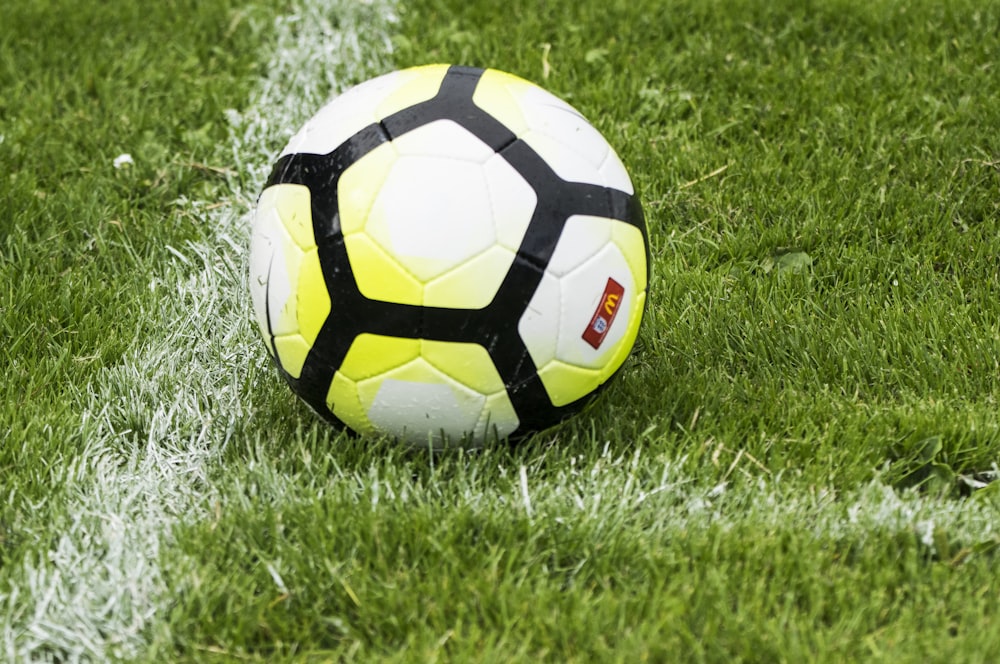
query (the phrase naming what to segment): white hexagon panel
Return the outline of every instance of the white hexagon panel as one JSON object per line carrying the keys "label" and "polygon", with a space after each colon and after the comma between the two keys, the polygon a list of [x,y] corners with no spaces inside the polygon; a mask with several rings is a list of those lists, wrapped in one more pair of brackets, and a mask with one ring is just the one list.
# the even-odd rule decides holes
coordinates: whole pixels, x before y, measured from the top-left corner
{"label": "white hexagon panel", "polygon": [[538,197],[532,187],[503,158],[465,128],[448,119],[427,124],[379,146],[345,170],[338,184],[341,229],[359,290],[370,299],[423,306],[476,309],[489,305],[504,279],[534,212]]}
{"label": "white hexagon panel", "polygon": [[621,366],[634,344],[645,303],[646,291],[646,253],[641,230],[624,222],[598,217],[577,215],[569,218],[540,284],[518,324],[518,329],[550,398],[555,406],[566,405],[590,393],[607,380]]}

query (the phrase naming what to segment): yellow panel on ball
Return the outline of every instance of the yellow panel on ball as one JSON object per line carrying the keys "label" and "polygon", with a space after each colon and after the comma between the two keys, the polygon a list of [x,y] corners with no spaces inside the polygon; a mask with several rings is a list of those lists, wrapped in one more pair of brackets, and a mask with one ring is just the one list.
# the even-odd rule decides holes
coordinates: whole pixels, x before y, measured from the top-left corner
{"label": "yellow panel on ball", "polygon": [[458,382],[482,394],[487,395],[503,391],[504,385],[486,349],[478,344],[421,340],[421,355],[433,366]]}
{"label": "yellow panel on ball", "polygon": [[300,334],[311,343],[318,335],[320,330],[330,313],[331,304],[318,256],[318,252],[315,248],[303,255],[299,276],[297,317]]}
{"label": "yellow panel on ball", "polygon": [[565,406],[589,394],[602,384],[602,371],[594,369],[587,369],[558,361],[553,359],[546,366],[539,370],[538,374],[544,385],[548,395],[555,406]]}
{"label": "yellow panel on ball", "polygon": [[418,357],[420,353],[420,341],[416,339],[407,339],[364,333],[356,337],[331,383],[326,400],[331,412],[349,427],[359,433],[375,433],[375,428],[366,416],[369,403],[363,404],[358,383],[405,365]]}
{"label": "yellow panel on ball", "polygon": [[354,340],[338,372],[353,381],[358,382],[397,368],[419,357],[421,352],[421,340],[362,333]]}
{"label": "yellow panel on ball", "polygon": [[280,232],[274,232],[272,239],[272,251],[280,254],[283,260],[273,260],[272,269],[284,269],[284,274],[271,273],[268,279],[281,280],[292,285],[291,294],[269,313],[271,329],[275,332],[274,347],[278,360],[284,370],[294,377],[299,377],[307,355],[330,312],[331,304],[319,260],[311,218],[311,199],[309,189],[301,185],[283,184],[270,187],[263,192],[258,203],[258,212],[272,210],[280,222]]}
{"label": "yellow panel on ball", "polygon": [[501,379],[486,349],[474,343],[457,343],[383,336],[365,333],[356,338],[331,383],[327,396],[327,403],[334,415],[354,430],[363,433],[379,432],[396,436],[412,444],[423,445],[430,441],[437,447],[460,441],[482,444],[490,436],[503,437],[514,431],[519,422]]}
{"label": "yellow panel on ball", "polygon": [[628,313],[628,323],[623,337],[617,346],[613,357],[605,367],[601,380],[606,381],[624,362],[630,353],[638,335],[645,306],[648,286],[647,277],[648,271],[646,246],[642,233],[638,227],[615,221],[612,227],[612,239],[629,265],[637,292],[636,299]]}
{"label": "yellow panel on ball", "polygon": [[391,143],[385,143],[363,157],[344,171],[338,183],[338,206],[342,231],[351,268],[361,293],[371,299],[403,304],[422,305],[424,293],[422,284],[377,241],[386,236],[385,223],[381,212],[373,211],[373,204],[398,157]]}
{"label": "yellow panel on ball", "polygon": [[291,334],[274,337],[274,344],[279,362],[284,370],[294,378],[299,378],[311,345],[300,334]]}
{"label": "yellow panel on ball", "polygon": [[344,238],[345,244],[352,269],[360,291],[366,298],[402,304],[421,305],[423,301],[423,286],[383,249],[365,234],[358,233]]}
{"label": "yellow panel on ball", "polygon": [[326,400],[327,406],[334,415],[352,430],[359,434],[368,435],[376,433],[375,428],[368,419],[357,390],[357,384],[338,371],[334,376],[327,394]]}
{"label": "yellow panel on ball", "polygon": [[621,222],[617,222],[612,225],[612,240],[620,249],[630,268],[635,281],[635,287],[644,292],[648,288],[647,279],[648,268],[647,263],[647,251],[642,233],[638,227]]}
{"label": "yellow panel on ball", "polygon": [[397,87],[389,96],[376,107],[376,116],[383,119],[397,112],[433,98],[437,93],[448,70],[448,65],[427,65],[411,68],[397,72],[395,83]]}
{"label": "yellow panel on ball", "polygon": [[307,251],[316,247],[312,223],[311,208],[311,194],[309,188],[303,185],[287,184],[281,184],[270,187],[263,192],[258,206],[262,208],[273,207],[278,214],[285,229],[295,244],[303,251]]}
{"label": "yellow panel on ball", "polygon": [[625,361],[631,352],[637,338],[646,300],[646,290],[637,295],[635,304],[629,312],[628,325],[624,336],[615,349],[614,355],[602,371],[600,379],[602,383],[608,380]]}
{"label": "yellow panel on ball", "polygon": [[458,308],[481,309],[490,304],[499,288],[502,277],[506,275],[515,257],[515,252],[497,244],[454,270],[435,279],[425,286],[425,306],[449,308]]}
{"label": "yellow panel on ball", "polygon": [[397,154],[391,143],[386,142],[380,145],[345,170],[340,176],[338,183],[338,209],[342,233],[347,236],[364,231],[369,219],[371,208],[378,193],[397,158]]}
{"label": "yellow panel on ball", "polygon": [[473,96],[473,102],[478,106],[498,119],[518,136],[522,135],[528,129],[528,125],[523,115],[520,104],[514,92],[532,84],[516,76],[493,69],[487,69],[483,74]]}
{"label": "yellow panel on ball", "polygon": [[498,441],[515,431],[519,425],[520,421],[506,391],[501,391],[488,396],[480,424],[476,429],[482,431],[482,442],[489,442],[494,436]]}

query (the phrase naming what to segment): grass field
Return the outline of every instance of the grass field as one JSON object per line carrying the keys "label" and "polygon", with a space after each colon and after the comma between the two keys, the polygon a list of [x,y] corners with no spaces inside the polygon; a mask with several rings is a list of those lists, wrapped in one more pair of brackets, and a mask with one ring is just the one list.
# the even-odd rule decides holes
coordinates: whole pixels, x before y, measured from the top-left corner
{"label": "grass field", "polygon": [[[1000,2],[609,0],[604,2],[308,0],[273,3],[230,0],[108,3],[47,0],[6,6],[0,26],[0,395],[0,661],[24,661],[992,661],[1000,648],[996,571],[1000,554],[1000,413]],[[533,80],[574,104],[608,137],[633,175],[645,205],[653,256],[651,299],[636,351],[615,383],[587,412],[514,448],[440,455],[404,454],[385,441],[354,441],[321,424],[280,381],[251,325],[245,274],[249,211],[277,151],[300,124],[337,90],[392,69],[430,61],[499,67]]]}

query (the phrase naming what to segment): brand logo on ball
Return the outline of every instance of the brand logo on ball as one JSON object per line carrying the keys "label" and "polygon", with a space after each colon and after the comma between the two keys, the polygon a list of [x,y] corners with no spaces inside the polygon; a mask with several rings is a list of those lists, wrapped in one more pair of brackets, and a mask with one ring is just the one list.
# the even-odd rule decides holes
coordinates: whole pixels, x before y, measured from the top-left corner
{"label": "brand logo on ball", "polygon": [[619,305],[624,292],[624,287],[613,279],[609,278],[596,310],[582,336],[585,341],[595,349],[599,348],[605,338],[610,327],[619,309]]}

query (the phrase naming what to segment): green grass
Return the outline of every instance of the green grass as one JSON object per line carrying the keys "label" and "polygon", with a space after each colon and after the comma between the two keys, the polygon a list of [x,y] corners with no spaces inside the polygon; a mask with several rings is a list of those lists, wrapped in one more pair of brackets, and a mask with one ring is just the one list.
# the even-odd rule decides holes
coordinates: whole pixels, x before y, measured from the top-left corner
{"label": "green grass", "polygon": [[[0,356],[5,376],[0,388],[0,470],[11,499],[0,503],[0,524],[18,522],[21,512],[59,493],[58,476],[86,442],[80,439],[79,399],[74,398],[103,366],[112,364],[154,325],[134,314],[157,309],[159,296],[148,285],[168,257],[163,247],[206,235],[199,218],[175,211],[178,197],[218,196],[220,177],[204,166],[227,136],[223,110],[244,102],[247,82],[258,62],[257,27],[270,21],[267,8],[247,10],[232,2],[170,2],[147,8],[138,3],[78,3],[51,1],[5,7],[0,39],[0,170],[4,173],[0,191],[0,324],[5,341]],[[116,171],[112,162],[119,153],[132,153],[136,164]],[[0,541],[0,565],[11,555],[10,542]]]}
{"label": "green grass", "polygon": [[[126,442],[109,464],[129,468],[159,441],[210,441],[206,476],[193,484],[205,497],[176,519],[158,551],[167,597],[141,631],[143,648],[120,656],[141,661],[434,661],[988,661],[1000,646],[995,598],[1000,483],[972,492],[967,480],[988,478],[1000,456],[1000,105],[1000,4],[993,2],[788,1],[472,2],[415,0],[400,8],[393,67],[444,61],[502,68],[540,83],[577,106],[617,147],[645,202],[653,255],[651,298],[637,350],[617,381],[588,412],[511,450],[439,457],[403,454],[384,443],[351,441],[319,424],[268,368],[235,294],[208,308],[219,320],[204,324],[204,348],[133,399],[127,381],[138,338],[184,340],[161,333],[172,285],[216,268],[234,290],[242,287],[207,215],[177,199],[247,201],[248,164],[232,163],[223,109],[245,105],[263,64],[274,8],[219,2],[154,6],[25,4],[6,10],[0,34],[0,315],[5,336],[0,424],[0,596],[29,588],[22,561],[46,561],[89,481],[71,479],[99,425],[80,416],[108,389],[107,426]],[[192,414],[159,420],[150,413],[175,396]],[[122,151],[134,154],[135,167],[115,171],[110,161]],[[168,244],[191,261],[179,266]],[[198,424],[214,412],[222,423]]]}
{"label": "green grass", "polygon": [[[959,652],[968,660],[995,647],[995,608],[989,598],[995,557],[956,549],[936,558],[916,534],[881,523],[861,530],[830,522],[832,495],[825,498],[793,485],[769,495],[737,489],[738,495],[711,500],[660,456],[610,457],[599,453],[535,452],[448,458],[432,469],[423,459],[404,458],[384,448],[353,452],[346,459],[312,456],[320,441],[305,436],[276,463],[267,451],[253,460],[262,467],[227,496],[218,514],[191,529],[176,573],[180,599],[171,620],[175,631],[193,639],[193,661],[213,653],[263,659],[325,661],[356,653],[370,661],[532,661],[543,657],[558,661],[806,660],[848,661],[882,654],[895,661],[937,659]],[[530,514],[522,499],[518,466],[528,463]],[[227,593],[206,593],[197,586],[219,576],[226,578]],[[850,495],[866,508],[879,502],[879,490]]]}

